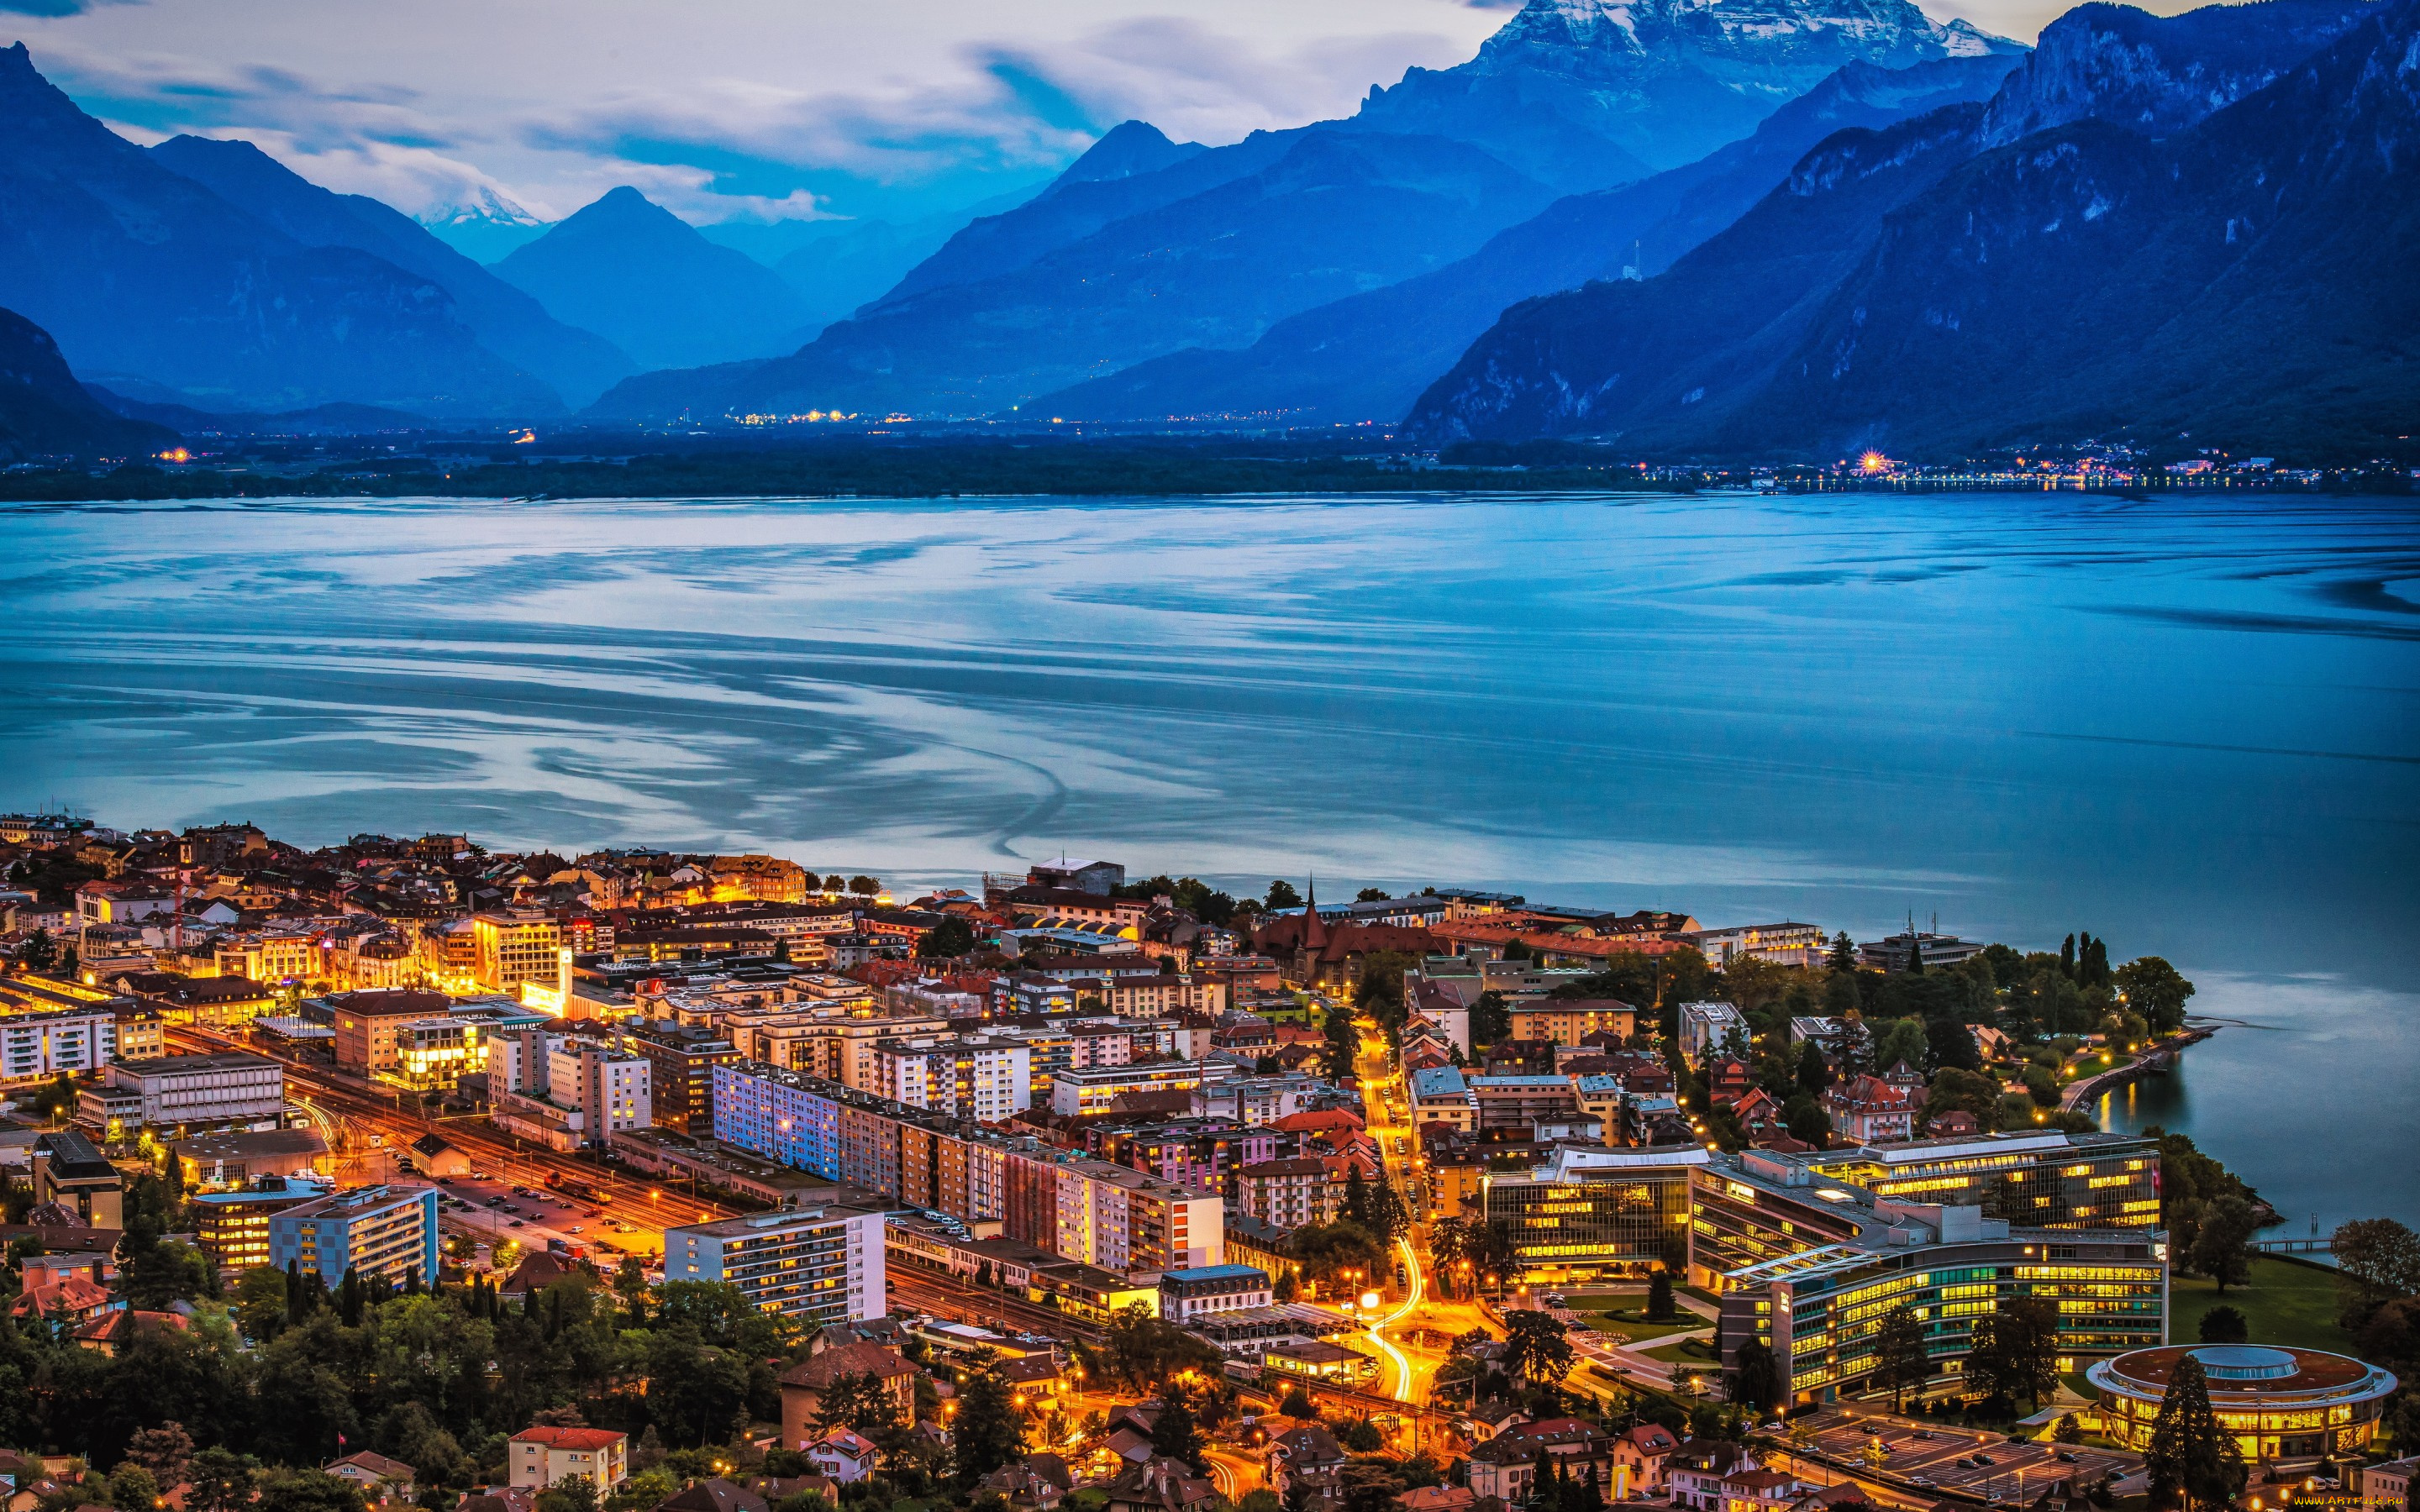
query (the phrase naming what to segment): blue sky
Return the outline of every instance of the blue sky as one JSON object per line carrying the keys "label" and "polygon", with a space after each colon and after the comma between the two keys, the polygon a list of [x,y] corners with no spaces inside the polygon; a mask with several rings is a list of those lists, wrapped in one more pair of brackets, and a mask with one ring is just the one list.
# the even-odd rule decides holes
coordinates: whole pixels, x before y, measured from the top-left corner
{"label": "blue sky", "polygon": [[[556,219],[619,183],[631,183],[694,222],[876,216],[902,220],[953,208],[1042,180],[1117,120],[1139,116],[1181,139],[1230,142],[1253,130],[1348,114],[1373,83],[1391,83],[1409,66],[1448,67],[1469,56],[1508,10],[1457,0],[1032,0],[1008,7],[968,0],[0,0],[0,41],[24,39],[38,66],[93,113],[140,141],[185,131],[252,139],[315,180],[420,213],[496,194]],[[1998,31],[2029,38],[2046,15],[1991,14],[1927,0],[1936,16],[1963,12]]]}

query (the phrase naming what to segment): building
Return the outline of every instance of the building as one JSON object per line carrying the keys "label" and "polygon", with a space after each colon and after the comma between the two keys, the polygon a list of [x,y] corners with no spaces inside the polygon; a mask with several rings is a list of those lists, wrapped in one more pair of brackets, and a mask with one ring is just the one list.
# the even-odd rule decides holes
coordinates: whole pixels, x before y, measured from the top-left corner
{"label": "building", "polygon": [[1609,1505],[1626,1499],[1630,1489],[1626,1471],[1615,1453],[1616,1438],[1593,1423],[1562,1416],[1511,1427],[1474,1447],[1469,1458],[1469,1488],[1476,1496],[1498,1498],[1515,1504],[1533,1500],[1536,1474],[1542,1465],[1549,1465],[1567,1481],[1594,1484]]}
{"label": "building", "polygon": [[0,991],[0,1009],[23,1011],[0,1011],[0,1083],[23,1083],[96,1071],[116,1059],[116,1012],[110,1000],[78,1003],[68,995],[37,994],[36,984],[16,980]]}
{"label": "building", "polygon": [[390,1070],[376,1074],[419,1091],[451,1089],[467,1072],[477,1070],[484,1059],[473,1026],[449,1016],[401,1021],[391,1027],[395,1062]]}
{"label": "building", "polygon": [[788,1368],[778,1380],[782,1396],[783,1445],[801,1450],[814,1439],[823,1392],[842,1377],[870,1376],[881,1389],[895,1423],[911,1423],[914,1412],[914,1383],[923,1372],[893,1349],[868,1340],[830,1345],[816,1350],[805,1360]]}
{"label": "building", "polygon": [[1051,1089],[1051,1111],[1063,1117],[1109,1112],[1117,1097],[1129,1092],[1192,1091],[1203,1084],[1202,1067],[1197,1060],[1135,1065],[1072,1067],[1054,1074]]}
{"label": "building", "polygon": [[2358,1489],[2361,1497],[2362,1512],[2410,1512],[2412,1482],[2415,1469],[2420,1469],[2420,1458],[2409,1458],[2366,1466],[2359,1471]]}
{"label": "building", "polygon": [[610,1144],[615,1133],[650,1126],[654,1116],[651,1085],[654,1062],[602,1040],[526,1027],[516,1034],[500,1035],[489,1041],[487,1059],[491,1119],[500,1127],[562,1150]]}
{"label": "building", "polygon": [[970,1118],[985,1123],[1002,1122],[1031,1105],[1031,1048],[1023,1041],[1011,1038],[964,1034],[884,1040],[874,1041],[875,1076],[872,1089],[878,1095],[908,1105]]}
{"label": "building", "polygon": [[488,991],[517,996],[523,982],[553,987],[559,982],[562,970],[560,928],[551,916],[481,912],[471,917],[476,981]]}
{"label": "building", "polygon": [[284,1108],[284,1068],[275,1060],[237,1051],[116,1061],[107,1071],[109,1086],[135,1098],[134,1116],[126,1126],[156,1130],[175,1130],[196,1125],[265,1122],[273,1125]]}
{"label": "building", "polygon": [[2311,1350],[2242,1345],[2141,1349],[2091,1365],[2085,1374],[2097,1395],[2103,1433],[2133,1449],[2148,1448],[2169,1381],[2184,1357],[2192,1357],[2204,1370],[2211,1407],[2222,1427],[2232,1433],[2246,1462],[2309,1462],[2324,1457],[2359,1458],[2374,1439],[2388,1398],[2398,1387],[2394,1373],[2350,1357]]}
{"label": "building", "polygon": [[739,1061],[739,1052],[729,1039],[709,1028],[659,1023],[630,1029],[622,1038],[626,1049],[648,1060],[653,1123],[689,1134],[709,1134],[714,1128],[715,1068]]}
{"label": "building", "polygon": [[176,1140],[169,1149],[181,1165],[184,1184],[190,1192],[251,1184],[265,1177],[288,1177],[310,1174],[328,1152],[324,1138],[312,1127],[200,1134]]}
{"label": "building", "polygon": [[1838,1149],[1798,1157],[1810,1171],[1859,1184],[1880,1198],[1980,1207],[1985,1217],[2005,1220],[2017,1227],[2154,1229],[2160,1219],[2158,1141],[2144,1135],[2040,1131],[1930,1139]]}
{"label": "building", "polygon": [[77,1214],[85,1226],[98,1228],[121,1229],[123,1214],[123,1180],[120,1172],[73,1128],[39,1134],[34,1141],[32,1162],[35,1204],[55,1204]]}
{"label": "building", "polygon": [[1589,1035],[1603,1032],[1618,1035],[1626,1041],[1637,1034],[1637,1008],[1614,999],[1545,999],[1513,1008],[1511,1012],[1511,1040],[1538,1041],[1564,1046],[1576,1046]]}
{"label": "building", "polygon": [[1711,965],[1720,968],[1738,959],[1753,959],[1786,966],[1817,966],[1823,964],[1828,947],[1822,927],[1796,921],[1686,932],[1673,937],[1697,948]]}
{"label": "building", "polygon": [[1886,1144],[1912,1139],[1921,1088],[1898,1084],[1871,1074],[1862,1074],[1826,1087],[1820,1102],[1836,1135],[1866,1144]]}
{"label": "building", "polygon": [[415,989],[375,989],[335,994],[318,1000],[330,1015],[336,1065],[376,1077],[395,1077],[402,1068],[398,1041],[408,1024],[449,1017],[454,1001],[442,992]]}
{"label": "building", "polygon": [[2018,1228],[1970,1205],[1949,1206],[1887,1199],[1799,1161],[1752,1150],[1714,1160],[1692,1172],[1688,1277],[1722,1298],[1716,1337],[1726,1367],[1745,1342],[1758,1338],[1773,1349],[1795,1402],[1815,1401],[1864,1391],[1877,1366],[1878,1336],[1885,1316],[1903,1304],[1918,1314],[1936,1381],[1953,1379],[1963,1366],[1974,1319],[2020,1296],[2057,1300],[2060,1368],[2159,1344],[2166,1336],[2167,1274],[2164,1242],[2144,1229]]}
{"label": "building", "polygon": [[1240,1211],[1275,1228],[1289,1229],[1334,1222],[1342,1182],[1334,1179],[1326,1161],[1317,1157],[1295,1157],[1245,1165],[1236,1174],[1236,1200]]}
{"label": "building", "polygon": [[425,1284],[435,1281],[440,1266],[438,1194],[434,1187],[372,1186],[345,1190],[270,1215],[270,1263],[282,1269],[291,1265],[334,1288],[348,1271],[396,1280],[417,1268]]}
{"label": "building", "polygon": [[534,1427],[513,1436],[509,1445],[509,1483],[512,1487],[542,1489],[572,1477],[594,1482],[600,1496],[628,1478],[627,1435],[619,1431],[590,1427]]}
{"label": "building", "polygon": [[1859,964],[1865,968],[1895,973],[1908,970],[1912,952],[1919,953],[1923,968],[1929,971],[1957,965],[1982,953],[1985,945],[1934,933],[1905,931],[1880,940],[1861,943],[1858,947]]}
{"label": "building", "polygon": [[666,1281],[699,1281],[733,1285],[758,1307],[827,1324],[879,1319],[888,1312],[884,1218],[877,1211],[832,1206],[755,1214],[669,1229],[665,1232],[664,1271]]}
{"label": "building", "polygon": [[1189,1325],[1195,1319],[1215,1313],[1270,1306],[1273,1293],[1268,1273],[1253,1266],[1226,1264],[1170,1271],[1161,1274],[1159,1315],[1172,1322]]}
{"label": "building", "polygon": [[1450,1066],[1430,1068],[1413,1072],[1408,1079],[1412,1124],[1419,1129],[1437,1124],[1452,1130],[1470,1131],[1476,1124],[1475,1100],[1464,1072]]}
{"label": "building", "polygon": [[331,1189],[326,1183],[299,1177],[265,1176],[253,1185],[194,1195],[192,1199],[196,1243],[220,1270],[239,1272],[271,1263],[270,1221],[274,1214],[326,1196]]}
{"label": "building", "polygon": [[1481,1177],[1481,1211],[1486,1222],[1505,1224],[1512,1242],[1506,1281],[1558,1286],[1611,1278],[1637,1280],[1662,1269],[1678,1276],[1687,1263],[1691,1174],[1712,1159],[1707,1149],[1694,1146],[1652,1149],[1561,1148],[1527,1176],[1489,1173]]}
{"label": "building", "polygon": [[1727,1002],[1712,1001],[1681,1004],[1679,1011],[1679,1034],[1682,1050],[1693,1065],[1710,1055],[1723,1051],[1736,1038],[1739,1044],[1746,1044],[1750,1034],[1745,1019],[1736,1006]]}

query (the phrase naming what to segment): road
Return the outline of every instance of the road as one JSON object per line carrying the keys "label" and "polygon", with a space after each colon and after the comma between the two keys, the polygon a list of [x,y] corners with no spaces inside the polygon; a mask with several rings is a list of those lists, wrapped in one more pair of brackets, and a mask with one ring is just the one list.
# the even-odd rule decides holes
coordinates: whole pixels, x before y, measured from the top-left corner
{"label": "road", "polygon": [[[287,1100],[310,1119],[330,1147],[332,1173],[342,1181],[384,1181],[405,1177],[398,1165],[413,1141],[432,1132],[461,1151],[480,1177],[428,1178],[463,1202],[446,1203],[444,1226],[484,1242],[511,1238],[528,1248],[543,1248],[551,1238],[588,1246],[608,1268],[621,1252],[659,1258],[664,1227],[728,1216],[740,1210],[712,1199],[684,1195],[520,1139],[473,1116],[431,1117],[410,1101],[409,1094],[279,1050],[211,1029],[179,1026],[166,1030],[173,1048],[194,1052],[239,1050],[278,1060],[286,1070]],[[550,1177],[581,1182],[603,1200],[573,1198],[545,1191]]]}

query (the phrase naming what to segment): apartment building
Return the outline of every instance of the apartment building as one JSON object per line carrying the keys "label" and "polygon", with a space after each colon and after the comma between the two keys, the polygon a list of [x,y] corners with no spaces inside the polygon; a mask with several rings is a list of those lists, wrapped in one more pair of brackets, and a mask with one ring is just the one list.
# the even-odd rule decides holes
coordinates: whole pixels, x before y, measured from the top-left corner
{"label": "apartment building", "polygon": [[[31,984],[11,982],[0,997],[0,1085],[51,1079],[61,1074],[78,1074],[99,1070],[115,1060],[116,1052],[116,1016],[108,1000],[75,1006],[51,1006],[50,1000],[26,990]],[[71,1004],[73,999],[61,997],[62,1005]]]}
{"label": "apartment building", "polygon": [[1326,1224],[1335,1221],[1343,1185],[1324,1159],[1316,1157],[1294,1157],[1249,1165],[1236,1171],[1236,1202],[1241,1212],[1277,1228],[1289,1230],[1308,1226]]}
{"label": "apartment building", "polygon": [[985,1123],[1001,1122],[1031,1105],[1030,1048],[1014,1038],[970,1035],[928,1036],[876,1041],[873,1045],[875,1094],[911,1106],[970,1118]]}
{"label": "apartment building", "polygon": [[1511,1040],[1537,1041],[1573,1047],[1591,1033],[1607,1032],[1620,1035],[1626,1042],[1637,1034],[1637,1008],[1614,999],[1544,999],[1511,1010]]}
{"label": "apartment building", "polygon": [[660,1022],[629,1027],[621,1038],[624,1049],[646,1060],[652,1123],[693,1135],[713,1129],[715,1069],[740,1060],[738,1049],[718,1031]]}
{"label": "apartment building", "polygon": [[440,1264],[438,1196],[435,1187],[380,1185],[349,1189],[269,1215],[270,1264],[284,1269],[291,1265],[333,1288],[349,1269],[363,1275],[399,1279],[417,1268],[425,1284],[436,1280]]}
{"label": "apartment building", "polygon": [[571,1477],[594,1483],[599,1498],[628,1478],[628,1439],[622,1431],[590,1427],[534,1427],[513,1436],[508,1454],[509,1485],[539,1491]]}
{"label": "apartment building", "polygon": [[666,1230],[663,1271],[667,1281],[698,1281],[733,1285],[758,1307],[826,1325],[882,1318],[888,1311],[884,1215],[877,1211],[826,1205],[808,1209],[766,1212]]}
{"label": "apartment building", "polygon": [[1142,1065],[1071,1067],[1052,1078],[1051,1111],[1063,1117],[1109,1111],[1117,1096],[1133,1091],[1192,1091],[1203,1084],[1202,1065],[1197,1061],[1175,1061]]}

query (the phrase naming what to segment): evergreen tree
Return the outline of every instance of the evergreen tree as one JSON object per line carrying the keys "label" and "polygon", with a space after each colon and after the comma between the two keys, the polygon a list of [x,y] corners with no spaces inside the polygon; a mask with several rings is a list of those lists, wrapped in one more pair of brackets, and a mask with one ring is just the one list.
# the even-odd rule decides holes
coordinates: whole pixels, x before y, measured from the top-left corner
{"label": "evergreen tree", "polygon": [[1892,1308],[1882,1320],[1877,1336],[1876,1383],[1888,1387],[1893,1393],[1893,1412],[1900,1412],[1906,1390],[1922,1388],[1929,1377],[1931,1365],[1921,1324],[1912,1308],[1904,1304]]}
{"label": "evergreen tree", "polygon": [[2214,1512],[2226,1506],[2245,1483],[2246,1472],[2236,1439],[2218,1423],[2209,1399],[2207,1379],[2200,1363],[2186,1352],[2174,1366],[2144,1458],[2149,1477],[2149,1504],[2156,1508],[2180,1508],[2182,1512]]}
{"label": "evergreen tree", "polygon": [[1647,1318],[1651,1321],[1669,1321],[1678,1317],[1671,1273],[1667,1270],[1658,1268],[1651,1274],[1646,1304]]}
{"label": "evergreen tree", "polygon": [[1761,1412],[1772,1410],[1784,1395],[1778,1362],[1770,1346],[1761,1339],[1751,1339],[1739,1346],[1728,1381],[1730,1401]]}
{"label": "evergreen tree", "polygon": [[362,1325],[365,1300],[364,1286],[356,1271],[349,1267],[344,1273],[339,1284],[338,1300],[340,1320],[347,1328],[357,1328]]}
{"label": "evergreen tree", "polygon": [[1808,1095],[1820,1097],[1831,1082],[1831,1072],[1821,1047],[1815,1040],[1809,1040],[1801,1047],[1796,1066],[1795,1084]]}
{"label": "evergreen tree", "polygon": [[1357,1164],[1348,1172],[1341,1216],[1346,1221],[1363,1228],[1375,1231],[1367,1186]]}
{"label": "evergreen tree", "polygon": [[1855,948],[1850,936],[1845,931],[1837,933],[1832,942],[1828,964],[1832,970],[1842,972],[1854,972],[1857,966],[1857,957]]}
{"label": "evergreen tree", "polygon": [[1190,1395],[1179,1382],[1170,1381],[1161,1390],[1162,1410],[1151,1431],[1153,1453],[1184,1461],[1199,1473],[1202,1469],[1202,1437]]}
{"label": "evergreen tree", "polygon": [[2060,971],[2071,980],[2075,978],[2077,955],[2077,941],[2074,933],[2070,933],[2063,941],[2060,952]]}
{"label": "evergreen tree", "polygon": [[954,1423],[957,1467],[961,1482],[970,1485],[1025,1453],[1024,1426],[1008,1390],[992,1363],[986,1362],[969,1374],[960,1397],[960,1405]]}

